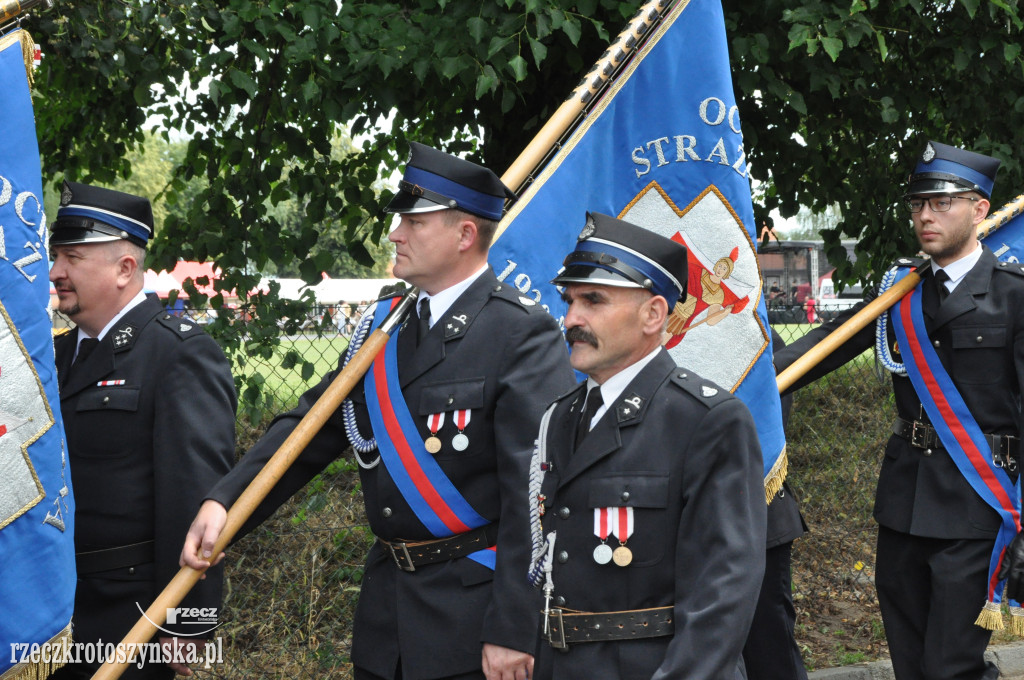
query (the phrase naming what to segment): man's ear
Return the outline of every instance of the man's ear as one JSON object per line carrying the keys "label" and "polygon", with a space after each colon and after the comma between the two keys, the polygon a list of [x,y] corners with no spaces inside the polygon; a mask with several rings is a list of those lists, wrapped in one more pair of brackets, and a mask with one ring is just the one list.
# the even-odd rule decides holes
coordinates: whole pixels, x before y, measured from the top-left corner
{"label": "man's ear", "polygon": [[981,198],[982,199],[972,204],[974,209],[972,222],[973,221],[974,226],[980,224],[988,215],[991,205],[989,199]]}
{"label": "man's ear", "polygon": [[460,231],[459,242],[459,251],[463,252],[477,247],[477,243],[480,235],[478,227],[475,222],[469,219],[463,219],[458,223],[457,227]]}
{"label": "man's ear", "polygon": [[660,337],[664,329],[668,313],[668,305],[666,299],[659,295],[652,295],[644,304],[641,311],[641,320],[644,333],[650,335],[657,335]]}
{"label": "man's ear", "polygon": [[117,260],[117,284],[119,288],[123,288],[129,285],[136,276],[140,268],[140,264],[133,255],[128,254],[124,254]]}

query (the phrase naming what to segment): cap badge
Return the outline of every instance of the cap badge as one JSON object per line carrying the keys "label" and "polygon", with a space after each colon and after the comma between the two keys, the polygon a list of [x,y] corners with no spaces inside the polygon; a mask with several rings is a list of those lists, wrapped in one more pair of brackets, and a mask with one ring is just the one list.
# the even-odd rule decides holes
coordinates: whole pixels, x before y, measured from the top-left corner
{"label": "cap badge", "polygon": [[922,162],[929,163],[935,158],[936,154],[935,150],[931,143],[932,142],[928,142],[922,155]]}
{"label": "cap badge", "polygon": [[73,198],[73,196],[70,187],[65,183],[61,195],[61,200],[60,204],[63,206],[69,205]]}
{"label": "cap badge", "polygon": [[580,233],[578,237],[578,241],[583,241],[591,237],[595,233],[596,229],[594,222],[592,218],[588,216],[587,222]]}

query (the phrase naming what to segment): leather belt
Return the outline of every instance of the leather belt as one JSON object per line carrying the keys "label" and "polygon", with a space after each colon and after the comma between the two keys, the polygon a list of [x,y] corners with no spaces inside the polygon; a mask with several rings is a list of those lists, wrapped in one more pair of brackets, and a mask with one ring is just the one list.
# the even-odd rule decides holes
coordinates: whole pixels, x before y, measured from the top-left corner
{"label": "leather belt", "polygon": [[496,544],[497,534],[497,526],[492,523],[467,532],[450,537],[436,540],[411,542],[395,541],[388,541],[378,537],[377,539],[390,554],[399,568],[404,571],[412,572],[419,566],[447,561],[489,548]]}
{"label": "leather belt", "polygon": [[[915,448],[928,449],[943,449],[944,447],[935,429],[931,424],[919,421],[910,421],[900,418],[895,418],[892,430],[895,435],[905,439]],[[1006,467],[1012,472],[1017,470],[1017,455],[1018,437],[1011,435],[1005,435],[985,434],[985,438],[988,442],[991,449],[994,463],[999,467]]]}
{"label": "leather belt", "polygon": [[154,540],[150,540],[133,544],[97,550],[80,552],[76,553],[76,567],[78,575],[84,575],[116,569],[134,566],[154,561]]}
{"label": "leather belt", "polygon": [[670,606],[656,608],[596,613],[557,609],[553,609],[548,613],[546,630],[543,636],[552,647],[558,649],[567,649],[570,643],[576,643],[627,640],[668,636],[674,633],[674,609]]}

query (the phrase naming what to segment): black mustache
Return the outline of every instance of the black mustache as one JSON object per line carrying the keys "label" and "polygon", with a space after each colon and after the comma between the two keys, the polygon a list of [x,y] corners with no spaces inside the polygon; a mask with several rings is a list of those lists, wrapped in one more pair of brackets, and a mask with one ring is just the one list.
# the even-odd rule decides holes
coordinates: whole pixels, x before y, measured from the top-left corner
{"label": "black mustache", "polygon": [[597,340],[595,336],[586,331],[581,327],[573,327],[567,329],[565,332],[566,341],[570,343],[577,342],[584,342],[591,345],[596,349],[598,345]]}

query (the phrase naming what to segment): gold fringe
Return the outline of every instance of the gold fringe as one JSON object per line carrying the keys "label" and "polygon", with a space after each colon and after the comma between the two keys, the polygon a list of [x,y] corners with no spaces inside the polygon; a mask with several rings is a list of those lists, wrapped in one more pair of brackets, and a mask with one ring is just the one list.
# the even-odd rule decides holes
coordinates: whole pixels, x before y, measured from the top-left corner
{"label": "gold fringe", "polygon": [[993,631],[1004,630],[1004,624],[999,604],[990,601],[986,601],[982,610],[979,614],[975,624],[985,629]]}
{"label": "gold fringe", "polygon": [[54,672],[66,664],[62,661],[67,656],[55,654],[54,649],[61,646],[69,647],[72,643],[71,626],[70,621],[64,629],[44,644],[50,647],[51,656],[60,656],[61,661],[57,663],[52,662],[46,663],[41,661],[37,664],[25,663],[14,666],[0,676],[0,680],[44,680]]}
{"label": "gold fringe", "polygon": [[765,480],[765,495],[766,503],[770,504],[777,493],[781,490],[788,471],[788,460],[785,445],[782,451]]}
{"label": "gold fringe", "polygon": [[21,43],[22,54],[26,69],[26,75],[30,89],[34,84],[34,59],[35,45],[29,33],[23,29],[19,29],[0,37],[0,51],[2,51],[17,41]]}
{"label": "gold fringe", "polygon": [[1010,629],[1013,634],[1019,637],[1024,637],[1024,608],[1018,607],[1009,607],[1010,619]]}

